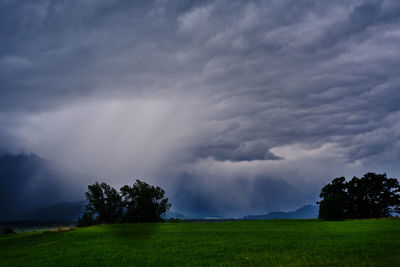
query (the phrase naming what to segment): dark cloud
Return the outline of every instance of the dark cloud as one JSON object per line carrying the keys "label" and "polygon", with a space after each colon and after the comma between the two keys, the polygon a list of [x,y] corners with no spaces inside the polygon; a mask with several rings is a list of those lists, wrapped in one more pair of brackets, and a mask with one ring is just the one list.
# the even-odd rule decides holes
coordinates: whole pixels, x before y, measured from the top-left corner
{"label": "dark cloud", "polygon": [[278,160],[282,159],[282,158],[272,153],[269,149],[268,145],[263,143],[259,141],[251,142],[245,142],[237,143],[237,140],[233,140],[230,143],[229,140],[216,140],[216,142],[211,141],[205,146],[201,146],[197,157],[212,157],[218,160],[242,161],[261,160]]}
{"label": "dark cloud", "polygon": [[[392,170],[392,177],[400,174],[397,164],[399,159],[400,69],[400,19],[400,4],[396,0],[342,1],[291,0],[279,1],[162,1],[44,1],[4,1],[0,2],[0,123],[0,148],[9,151],[32,151],[64,163],[75,169],[103,177],[114,177],[119,185],[132,176],[153,177],[155,183],[186,171],[202,177],[208,175],[210,166],[222,177],[271,177],[292,185],[311,180],[318,184],[325,182],[333,175],[361,175],[365,171]],[[206,199],[201,193],[196,199]]]}
{"label": "dark cloud", "polygon": [[0,220],[11,219],[17,219],[23,217],[25,213],[33,209],[53,204],[61,200],[78,200],[82,199],[83,188],[75,184],[71,181],[71,177],[67,177],[65,171],[60,172],[52,167],[45,161],[34,154],[26,155],[21,154],[19,155],[3,154],[0,158]]}
{"label": "dark cloud", "polygon": [[315,197],[310,194],[303,191],[285,182],[268,177],[263,176],[259,176],[253,179],[241,178],[220,179],[210,180],[211,176],[205,179],[193,173],[184,173],[176,180],[174,185],[171,190],[176,193],[170,198],[174,204],[173,208],[182,212],[188,215],[194,216],[198,215],[208,217],[218,216],[229,217],[239,216],[245,214],[262,214],[278,210],[289,210],[299,206],[299,203],[315,202]]}

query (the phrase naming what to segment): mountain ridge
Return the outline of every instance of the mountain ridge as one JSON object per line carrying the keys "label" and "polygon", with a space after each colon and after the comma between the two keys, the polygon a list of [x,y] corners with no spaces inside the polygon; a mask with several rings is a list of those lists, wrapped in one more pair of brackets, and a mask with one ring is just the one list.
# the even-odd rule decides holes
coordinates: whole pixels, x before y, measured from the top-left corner
{"label": "mountain ridge", "polygon": [[252,220],[274,219],[311,219],[318,218],[318,213],[319,209],[318,206],[312,205],[306,205],[294,211],[285,212],[279,211],[271,212],[267,214],[261,215],[248,215],[243,217],[243,219]]}

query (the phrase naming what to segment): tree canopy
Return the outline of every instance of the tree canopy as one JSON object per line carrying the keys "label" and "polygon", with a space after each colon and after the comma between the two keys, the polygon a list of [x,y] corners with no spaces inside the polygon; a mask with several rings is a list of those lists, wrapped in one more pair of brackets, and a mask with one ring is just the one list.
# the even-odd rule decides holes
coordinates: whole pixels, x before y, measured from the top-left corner
{"label": "tree canopy", "polygon": [[154,222],[162,220],[162,215],[172,206],[164,196],[165,192],[162,188],[153,186],[136,179],[136,183],[131,186],[126,185],[121,188],[120,192],[105,183],[96,183],[88,186],[88,190],[85,194],[88,203],[86,206],[84,214],[78,219],[78,225],[83,226],[106,223],[129,222]]}
{"label": "tree canopy", "polygon": [[148,184],[139,180],[136,180],[136,183],[131,187],[127,185],[123,186],[121,190],[124,205],[126,209],[124,215],[124,221],[131,222],[143,222],[148,221],[152,222],[159,221],[163,213],[164,213],[170,208],[171,204],[168,203],[168,198],[164,198],[165,191],[159,187],[155,187]]}
{"label": "tree canopy", "polygon": [[390,216],[390,212],[400,212],[400,188],[398,180],[394,178],[387,178],[386,174],[366,173],[362,178],[354,177],[347,183],[345,177],[336,178],[322,188],[320,196],[322,200],[316,203],[320,204],[319,218],[332,220],[339,219],[377,218]]}

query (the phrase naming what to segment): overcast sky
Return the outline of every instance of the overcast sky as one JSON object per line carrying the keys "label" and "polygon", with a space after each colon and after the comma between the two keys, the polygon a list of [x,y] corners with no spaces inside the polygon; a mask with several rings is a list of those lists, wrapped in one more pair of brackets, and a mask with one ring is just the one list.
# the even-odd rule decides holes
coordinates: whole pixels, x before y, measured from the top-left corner
{"label": "overcast sky", "polygon": [[391,177],[400,177],[400,34],[400,2],[396,0],[366,1],[273,0],[267,1],[223,1],[159,0],[155,1],[85,0],[80,1],[42,0],[32,1],[0,0],[0,149],[4,152],[32,152],[80,173],[90,174],[93,180],[103,180],[116,187],[133,182],[133,177],[164,186],[176,210],[192,213],[232,215],[290,209],[316,202],[321,185],[338,176],[362,176],[366,171],[385,172]]}

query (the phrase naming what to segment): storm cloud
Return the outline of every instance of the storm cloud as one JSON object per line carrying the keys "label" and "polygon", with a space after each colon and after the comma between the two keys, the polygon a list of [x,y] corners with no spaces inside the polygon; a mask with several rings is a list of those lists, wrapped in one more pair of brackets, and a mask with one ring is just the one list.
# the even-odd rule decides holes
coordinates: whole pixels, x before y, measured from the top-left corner
{"label": "storm cloud", "polygon": [[[33,209],[53,204],[59,201],[63,201],[72,199],[74,200],[84,193],[84,187],[80,186],[76,181],[78,177],[74,174],[66,171],[55,168],[55,166],[50,164],[34,154],[26,155],[13,155],[7,154],[0,156],[0,171],[1,175],[0,184],[0,220],[11,219],[19,219],[24,218],[25,213]],[[39,218],[45,221],[46,218]]]}
{"label": "storm cloud", "polygon": [[[389,176],[399,177],[400,141],[400,3],[394,0],[348,1],[285,0],[281,1],[191,1],[187,0],[167,1],[80,1],[42,0],[33,2],[0,0],[0,149],[6,152],[34,152],[45,158],[57,161],[76,171],[93,174],[93,177],[113,177],[105,180],[117,187],[140,178],[166,187],[173,202],[184,211],[184,203],[192,203],[188,213],[198,208],[204,214],[258,212],[293,209],[293,203],[308,204],[316,200],[320,186],[335,176],[358,176],[368,171],[387,172]],[[283,197],[289,191],[292,198]],[[239,190],[241,183],[246,190]]]}

